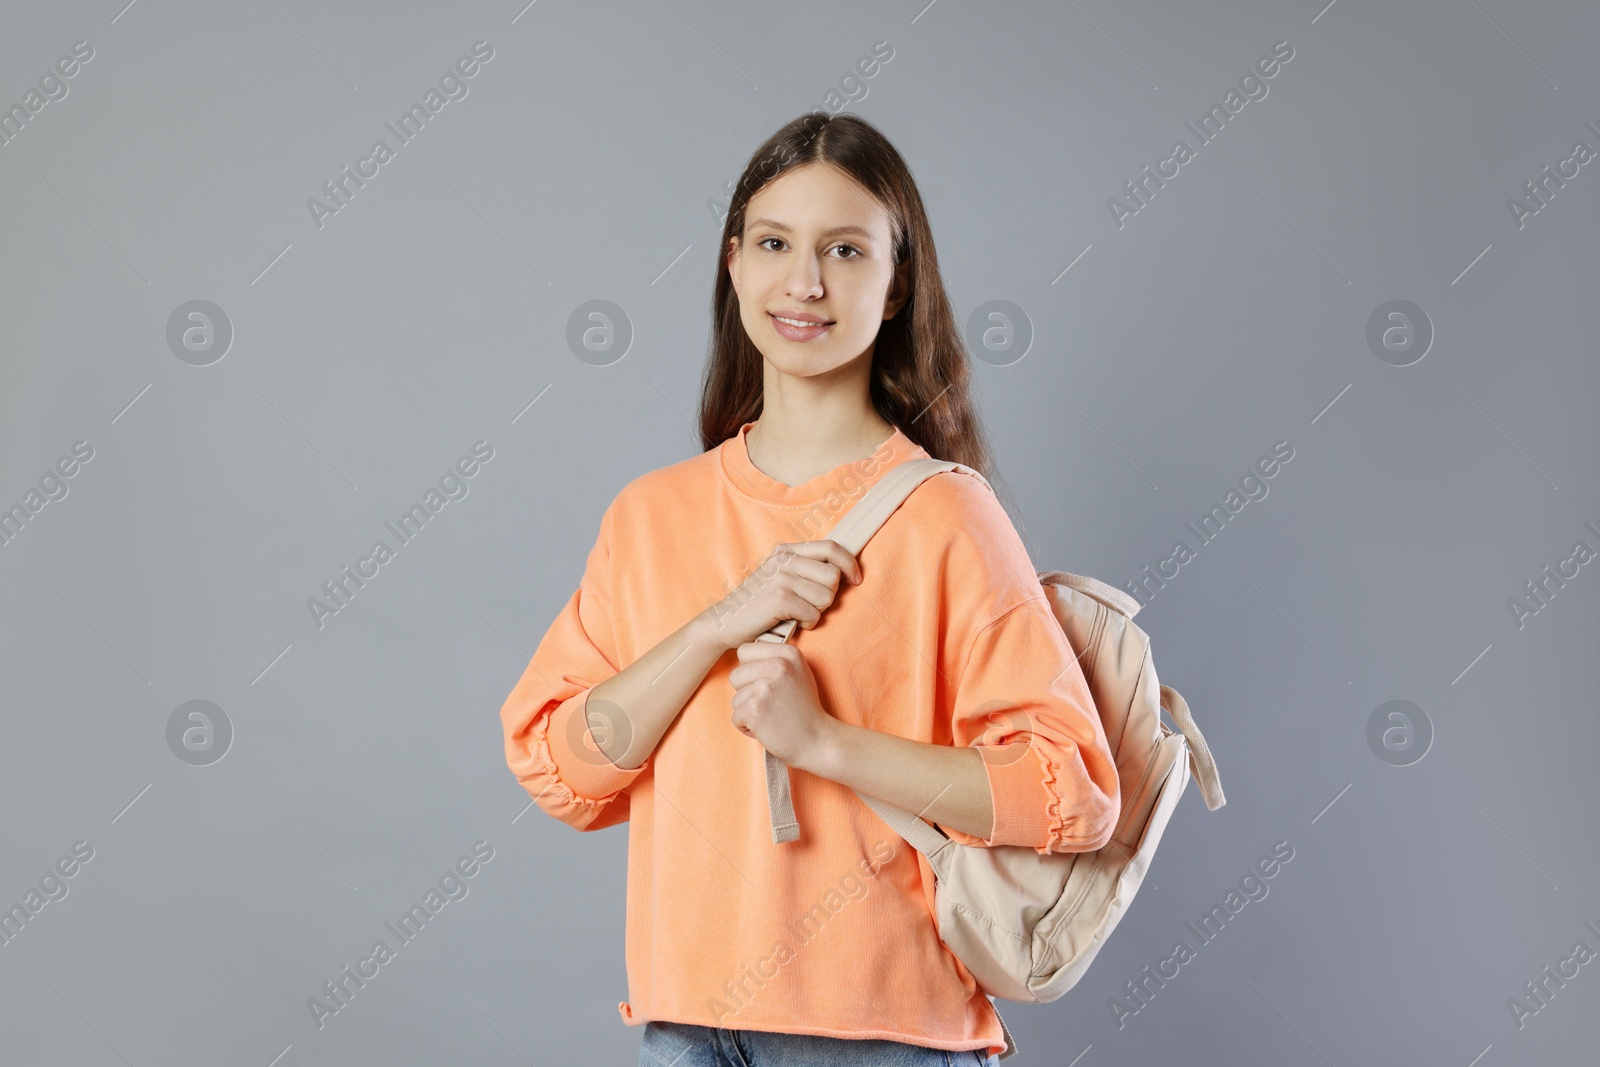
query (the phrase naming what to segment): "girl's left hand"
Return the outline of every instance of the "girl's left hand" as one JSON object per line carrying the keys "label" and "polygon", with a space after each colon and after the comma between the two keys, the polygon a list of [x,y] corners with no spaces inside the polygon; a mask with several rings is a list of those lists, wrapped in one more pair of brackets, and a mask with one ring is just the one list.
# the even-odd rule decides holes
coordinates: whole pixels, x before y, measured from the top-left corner
{"label": "girl's left hand", "polygon": [[740,664],[728,676],[734,687],[731,721],[738,731],[760,742],[766,750],[790,766],[806,769],[827,742],[836,721],[821,706],[814,675],[797,647],[787,643],[752,641],[736,646]]}

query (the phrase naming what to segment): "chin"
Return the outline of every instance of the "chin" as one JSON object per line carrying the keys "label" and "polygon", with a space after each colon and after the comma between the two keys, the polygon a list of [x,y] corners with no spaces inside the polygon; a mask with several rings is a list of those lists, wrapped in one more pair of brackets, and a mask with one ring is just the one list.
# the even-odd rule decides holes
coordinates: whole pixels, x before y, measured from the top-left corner
{"label": "chin", "polygon": [[838,338],[830,338],[826,348],[813,343],[791,342],[781,337],[774,337],[771,341],[771,350],[762,354],[782,370],[809,375],[840,369],[850,363],[856,357],[840,355],[844,352],[862,353],[867,342],[861,342],[861,348]]}
{"label": "chin", "polygon": [[808,357],[806,353],[784,352],[775,357],[769,357],[769,361],[781,372],[796,377],[811,377],[836,369],[838,362],[830,360],[825,361]]}

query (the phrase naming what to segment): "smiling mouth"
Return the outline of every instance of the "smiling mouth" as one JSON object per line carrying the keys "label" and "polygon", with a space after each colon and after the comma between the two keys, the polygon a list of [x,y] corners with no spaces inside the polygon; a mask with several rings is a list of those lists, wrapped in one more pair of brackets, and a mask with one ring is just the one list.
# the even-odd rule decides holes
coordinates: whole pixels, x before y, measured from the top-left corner
{"label": "smiling mouth", "polygon": [[776,315],[770,315],[774,320],[796,328],[812,328],[832,325],[832,321],[826,322],[814,322],[795,320]]}

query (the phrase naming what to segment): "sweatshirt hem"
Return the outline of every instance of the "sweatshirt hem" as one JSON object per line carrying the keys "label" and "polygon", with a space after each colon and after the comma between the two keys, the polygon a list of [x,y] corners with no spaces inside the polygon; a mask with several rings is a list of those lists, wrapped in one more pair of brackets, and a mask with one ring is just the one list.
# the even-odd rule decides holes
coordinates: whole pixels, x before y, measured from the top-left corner
{"label": "sweatshirt hem", "polygon": [[849,1040],[887,1040],[946,1051],[984,1051],[986,1055],[997,1055],[1005,1051],[1003,1034],[998,1044],[984,1039],[977,1045],[962,1042],[972,1039],[943,1040],[920,1038],[897,1031],[873,1029],[851,1031],[792,1024],[765,1024],[747,1027],[723,1027],[714,1022],[671,1014],[635,1013],[629,1003],[624,1001],[617,1005],[625,1025],[632,1027],[642,1026],[651,1021],[703,1026],[719,1029],[754,1031],[828,1037]]}

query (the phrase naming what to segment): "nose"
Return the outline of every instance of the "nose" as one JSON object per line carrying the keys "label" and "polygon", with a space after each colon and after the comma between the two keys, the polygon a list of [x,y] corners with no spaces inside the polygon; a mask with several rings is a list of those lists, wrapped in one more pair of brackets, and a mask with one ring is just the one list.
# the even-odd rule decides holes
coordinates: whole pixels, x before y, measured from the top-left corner
{"label": "nose", "polygon": [[790,268],[786,278],[786,294],[796,299],[814,298],[822,296],[821,271],[815,257],[809,254],[799,254],[792,257]]}

